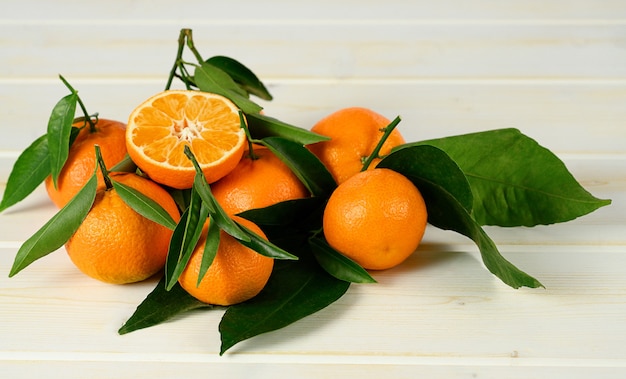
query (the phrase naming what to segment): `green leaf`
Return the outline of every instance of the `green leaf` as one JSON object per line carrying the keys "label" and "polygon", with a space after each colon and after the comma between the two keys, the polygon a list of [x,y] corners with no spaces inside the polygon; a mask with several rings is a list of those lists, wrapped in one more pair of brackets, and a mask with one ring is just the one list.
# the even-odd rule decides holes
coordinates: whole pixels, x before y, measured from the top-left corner
{"label": "green leaf", "polygon": [[118,331],[119,334],[123,335],[137,330],[154,326],[167,321],[180,314],[192,310],[202,308],[214,308],[210,305],[202,302],[196,299],[185,291],[180,285],[176,284],[168,291],[165,287],[165,278],[163,277],[153,290],[139,305],[133,314]]}
{"label": "green leaf", "polygon": [[124,202],[136,212],[146,218],[172,230],[177,226],[176,222],[163,207],[155,201],[133,188],[117,181],[112,177],[112,183],[117,193]]}
{"label": "green leaf", "polygon": [[203,204],[201,199],[197,193],[193,190],[190,204],[183,214],[178,224],[175,228],[171,239],[165,266],[166,289],[171,289],[176,283],[178,279],[184,270],[199,240],[209,212],[207,207]]}
{"label": "green leaf", "polygon": [[[247,210],[238,214],[238,216],[248,219],[258,225],[285,226],[303,224],[308,226],[308,222],[302,222],[307,220],[308,216],[324,207],[326,199],[319,197],[308,197],[283,201],[266,207]],[[320,223],[307,230],[315,230],[321,228],[321,221]]]}
{"label": "green leaf", "polygon": [[315,197],[310,197],[298,199],[288,200],[262,208],[248,210],[238,214],[238,216],[248,219],[260,227],[271,242],[284,249],[290,251],[297,249],[306,244],[309,237],[313,232],[322,228],[322,216],[326,200],[325,198]]}
{"label": "green leaf", "polygon": [[[499,278],[506,284],[514,288],[518,288],[524,286],[534,288],[543,286],[539,281],[520,270],[504,258],[499,252],[495,244],[471,215],[467,206],[467,197],[462,193],[468,190],[463,190],[459,174],[451,171],[451,175],[456,176],[458,180],[450,180],[446,178],[445,171],[432,168],[423,169],[429,165],[437,166],[442,162],[449,160],[444,152],[430,146],[415,146],[408,148],[404,148],[389,155],[379,163],[377,167],[394,169],[404,175],[412,181],[420,191],[427,205],[429,216],[429,222],[442,229],[455,231],[473,240],[479,248],[482,259],[487,269]],[[441,165],[449,170],[452,166],[448,162]],[[422,161],[424,157],[436,158],[436,160]]]}
{"label": "green leaf", "polygon": [[208,228],[207,233],[205,237],[204,246],[200,268],[198,274],[197,286],[199,286],[206,273],[210,267],[213,262],[218,250],[220,240],[220,236],[221,232],[217,223],[213,222],[210,222]]}
{"label": "green leaf", "polygon": [[285,327],[328,306],[343,296],[349,287],[349,283],[335,278],[328,274],[315,263],[300,261],[280,264],[276,264],[273,273],[264,289],[257,296],[246,302],[231,306],[226,311],[219,325],[219,329],[222,341],[220,355],[224,354],[229,349],[240,342],[258,335]]}
{"label": "green leaf", "polygon": [[50,173],[50,168],[48,144],[47,135],[43,135],[36,140],[20,154],[15,163],[9,176],[0,206],[0,212],[24,199],[36,189],[45,179]]}
{"label": "green leaf", "polygon": [[217,203],[203,174],[197,173],[194,179],[193,189],[199,194],[203,201],[209,209],[209,214],[211,215],[211,219],[215,221],[219,226],[223,230],[230,235],[241,241],[250,241],[249,235],[242,230],[237,223],[234,222],[225,212],[221,206]]}
{"label": "green leaf", "polygon": [[67,159],[69,152],[69,144],[72,126],[78,97],[77,93],[73,92],[59,100],[53,109],[48,122],[47,130],[47,134],[50,163],[50,170],[55,188],[56,188],[58,177]]}
{"label": "green leaf", "polygon": [[247,93],[241,89],[227,73],[216,67],[207,63],[203,63],[194,70],[194,79],[196,84],[200,90],[221,95],[229,99],[241,109],[244,113],[257,113],[261,111],[261,107],[247,98]]}
{"label": "green leaf", "polygon": [[171,289],[176,282],[179,276],[175,276],[176,268],[179,264],[180,260],[182,259],[185,241],[187,234],[187,228],[189,223],[188,218],[189,218],[190,208],[186,208],[182,213],[176,228],[174,230],[170,239],[164,272],[165,282],[166,288],[167,290]]}
{"label": "green leaf", "polygon": [[[51,173],[50,155],[48,145],[48,139],[47,134],[38,138],[20,154],[13,167],[9,176],[0,206],[0,212],[19,202],[24,199],[34,191]],[[79,134],[79,128],[71,127],[70,142],[70,146]]]}
{"label": "green leaf", "polygon": [[480,225],[517,226],[527,226],[544,225],[568,221],[589,213],[603,206],[610,204],[611,200],[602,200],[593,196],[580,185],[558,157],[532,139],[515,129],[499,129],[420,142],[418,143],[436,146],[448,153],[461,168],[468,179],[474,194],[473,216]]}
{"label": "green leaf", "polygon": [[250,241],[250,237],[230,218],[216,200],[213,195],[209,185],[194,155],[189,146],[185,146],[184,151],[185,154],[190,160],[194,166],[196,173],[194,179],[193,188],[200,196],[205,206],[209,208],[209,213],[211,217],[220,227],[224,231],[235,238],[241,241]]}
{"label": "green leaf", "polygon": [[238,61],[232,58],[224,56],[214,56],[205,61],[207,63],[216,67],[227,73],[239,86],[247,92],[265,100],[273,100],[271,95],[265,86],[251,70]]}
{"label": "green leaf", "polygon": [[357,283],[376,283],[376,280],[361,266],[352,260],[334,249],[324,240],[318,237],[314,237],[309,240],[312,252],[320,266],[326,270],[330,274],[336,278],[345,281]]}
{"label": "green leaf", "polygon": [[267,137],[281,137],[305,145],[329,140],[331,138],[315,133],[303,128],[289,124],[272,117],[258,113],[253,114],[246,114],[246,118],[251,135],[256,139],[261,139]]}
{"label": "green leaf", "polygon": [[296,260],[299,258],[258,235],[254,232],[243,225],[239,223],[236,224],[248,234],[248,240],[237,240],[243,245],[253,250],[262,255],[272,258],[282,260]]}
{"label": "green leaf", "polygon": [[94,172],[92,176],[81,190],[57,213],[42,227],[21,246],[17,253],[9,275],[10,278],[38,259],[43,257],[58,249],[66,243],[79,227],[87,215],[95,199],[97,186],[97,177]]}
{"label": "green leaf", "polygon": [[262,140],[263,145],[267,147],[289,167],[305,186],[313,196],[323,197],[327,198],[337,186],[335,180],[324,165],[314,154],[301,144],[279,137],[267,137]]}
{"label": "green leaf", "polygon": [[134,173],[137,171],[137,167],[128,154],[126,154],[124,158],[110,169],[109,171],[112,172],[123,172]]}
{"label": "green leaf", "polygon": [[192,189],[170,189],[169,192],[179,208],[184,210],[188,207],[190,202]]}

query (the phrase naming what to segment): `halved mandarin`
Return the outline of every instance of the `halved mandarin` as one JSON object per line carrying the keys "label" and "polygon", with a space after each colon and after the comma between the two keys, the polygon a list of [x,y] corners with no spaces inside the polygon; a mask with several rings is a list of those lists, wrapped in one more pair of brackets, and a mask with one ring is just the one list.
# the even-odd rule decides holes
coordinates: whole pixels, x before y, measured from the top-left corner
{"label": "halved mandarin", "polygon": [[241,128],[239,109],[228,99],[220,95],[194,90],[166,90],[151,97],[135,108],[129,117],[126,133],[126,142],[128,153],[137,166],[153,180],[167,186],[180,189],[191,188],[196,173],[192,163],[184,152],[184,147],[189,146],[209,183],[216,181],[224,176],[234,168],[242,157],[246,143],[245,131]]}

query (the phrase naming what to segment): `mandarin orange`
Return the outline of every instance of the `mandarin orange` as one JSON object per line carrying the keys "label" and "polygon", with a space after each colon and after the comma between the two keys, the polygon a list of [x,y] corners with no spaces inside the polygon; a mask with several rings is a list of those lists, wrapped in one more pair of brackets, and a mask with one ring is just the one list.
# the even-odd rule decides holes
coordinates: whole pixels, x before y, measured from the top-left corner
{"label": "mandarin orange", "polygon": [[[137,282],[151,277],[164,267],[171,238],[173,231],[144,217],[132,209],[121,199],[116,190],[101,186],[98,190],[94,204],[82,224],[65,245],[67,252],[73,263],[86,275],[104,282],[119,284]],[[174,220],[178,221],[180,217],[178,209],[170,194],[156,183],[132,173],[111,174],[111,179],[136,189],[162,206]]]}
{"label": "mandarin orange", "polygon": [[[224,231],[220,231],[220,240],[215,258],[198,286],[198,278],[206,241],[206,227],[205,232],[198,243],[187,265],[178,280],[182,288],[200,301],[210,304],[226,306],[236,304],[250,299],[258,294],[263,289],[270,277],[274,263],[273,259],[259,254],[253,250],[243,245]],[[233,219],[265,239],[267,238],[260,228],[249,220],[234,216]]]}
{"label": "mandarin orange", "polygon": [[[361,171],[364,162],[372,153],[384,133],[383,129],[390,124],[390,120],[379,114],[369,109],[361,107],[352,107],[339,110],[323,118],[312,127],[311,131],[332,138],[328,140],[309,145],[308,148],[323,162],[339,185],[352,176]],[[399,131],[395,128],[383,145],[378,155],[383,156],[387,154],[395,147],[405,142]],[[370,169],[375,167],[381,159],[375,158],[370,165]]]}
{"label": "mandarin orange", "polygon": [[211,188],[214,196],[223,209],[229,214],[236,214],[251,209],[266,207],[283,201],[301,198],[309,196],[307,189],[287,165],[268,149],[256,146],[253,150],[255,157],[246,154],[234,169],[223,178],[212,184]]}
{"label": "mandarin orange", "polygon": [[412,182],[402,175],[390,169],[377,168],[358,173],[339,185],[331,195],[323,214],[323,225],[324,235],[329,245],[367,269],[380,270],[391,268],[401,263],[416,250],[423,236],[427,223],[427,212],[425,203],[419,191]]}

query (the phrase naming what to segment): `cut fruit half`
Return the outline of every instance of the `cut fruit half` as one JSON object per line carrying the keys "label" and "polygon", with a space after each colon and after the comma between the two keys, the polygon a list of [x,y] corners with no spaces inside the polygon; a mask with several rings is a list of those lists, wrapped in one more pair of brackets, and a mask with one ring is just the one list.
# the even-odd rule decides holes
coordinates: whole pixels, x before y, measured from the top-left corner
{"label": "cut fruit half", "polygon": [[239,109],[228,99],[220,95],[194,90],[166,90],[151,97],[135,108],[129,117],[126,133],[126,141],[128,153],[137,166],[153,180],[167,186],[180,189],[191,188],[196,173],[192,163],[184,153],[184,147],[189,145],[209,183],[216,181],[231,171],[242,157],[246,143],[245,131],[241,128]]}

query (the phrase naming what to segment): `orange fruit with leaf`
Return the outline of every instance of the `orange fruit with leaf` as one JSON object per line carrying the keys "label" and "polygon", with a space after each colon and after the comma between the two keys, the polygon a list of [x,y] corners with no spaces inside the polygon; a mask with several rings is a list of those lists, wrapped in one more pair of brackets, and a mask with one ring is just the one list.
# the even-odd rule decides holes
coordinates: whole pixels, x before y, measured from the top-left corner
{"label": "orange fruit with leaf", "polygon": [[[45,187],[51,200],[58,208],[62,208],[82,188],[92,175],[96,167],[96,162],[94,154],[94,145],[99,145],[101,149],[103,158],[107,167],[112,167],[124,159],[127,153],[125,139],[126,125],[117,121],[105,119],[96,119],[93,127],[86,123],[70,147],[68,157],[60,173],[55,188],[51,175],[45,179]],[[100,185],[104,184],[102,174],[98,171],[98,181]],[[83,122],[73,124],[77,127],[83,126]]]}
{"label": "orange fruit with leaf", "polygon": [[390,169],[377,168],[358,173],[340,184],[331,195],[323,213],[323,229],[325,237],[330,246],[358,263],[365,269],[380,270],[391,268],[403,262],[416,250],[422,239],[427,223],[427,212],[425,203],[419,191],[411,181],[402,175]]}
{"label": "orange fruit with leaf", "polygon": [[[206,225],[204,232],[189,260],[187,265],[179,277],[178,281],[182,288],[199,300],[209,304],[226,306],[236,304],[250,299],[257,295],[265,286],[271,274],[274,263],[273,259],[259,254],[253,250],[243,245],[234,238],[223,231],[220,231],[220,239],[217,251],[212,263],[198,285],[198,279],[206,241]],[[233,219],[260,236],[267,239],[265,235],[259,227],[249,220],[234,216]]]}
{"label": "orange fruit with leaf", "polygon": [[[91,277],[107,283],[122,284],[141,281],[158,273],[165,265],[169,244],[173,231],[139,214],[124,202],[114,188],[107,189],[106,186],[99,186],[95,200],[87,216],[71,238],[66,242],[65,246],[70,259],[82,272]],[[180,217],[177,206],[169,193],[155,182],[132,173],[111,174],[112,179],[133,188],[154,201],[164,208],[174,221],[178,221]]]}

